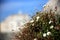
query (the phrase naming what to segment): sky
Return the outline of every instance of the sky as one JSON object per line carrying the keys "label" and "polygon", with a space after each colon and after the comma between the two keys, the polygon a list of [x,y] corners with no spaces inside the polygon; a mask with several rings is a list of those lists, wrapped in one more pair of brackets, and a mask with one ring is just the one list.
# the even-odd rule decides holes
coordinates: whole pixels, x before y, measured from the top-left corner
{"label": "sky", "polygon": [[7,17],[11,15],[20,13],[25,14],[27,14],[31,16],[35,14],[36,11],[39,11],[43,9],[43,5],[47,3],[49,1],[47,0],[2,0],[0,1],[1,7],[0,8],[1,8],[0,12],[0,16],[1,16],[0,22],[7,18]]}

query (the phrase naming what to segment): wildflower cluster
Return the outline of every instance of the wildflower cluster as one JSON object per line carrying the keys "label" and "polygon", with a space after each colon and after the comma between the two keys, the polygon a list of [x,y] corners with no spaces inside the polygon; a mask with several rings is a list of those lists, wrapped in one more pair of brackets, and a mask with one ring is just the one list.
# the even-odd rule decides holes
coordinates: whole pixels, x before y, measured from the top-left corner
{"label": "wildflower cluster", "polygon": [[[37,14],[31,18],[33,19],[31,21],[25,25],[29,26],[28,27],[23,29],[23,31],[21,35],[22,35],[20,38],[21,40],[60,40],[60,15],[58,14],[54,14],[56,13],[51,11],[49,12],[37,12]],[[58,36],[58,39],[57,38]]]}

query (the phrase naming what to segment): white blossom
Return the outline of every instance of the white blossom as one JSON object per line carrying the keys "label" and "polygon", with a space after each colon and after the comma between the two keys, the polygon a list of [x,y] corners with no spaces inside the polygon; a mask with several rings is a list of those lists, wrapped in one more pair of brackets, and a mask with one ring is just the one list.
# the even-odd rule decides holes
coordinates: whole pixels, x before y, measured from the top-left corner
{"label": "white blossom", "polygon": [[33,39],[36,40],[37,40],[37,38]]}
{"label": "white blossom", "polygon": [[34,23],[31,25],[34,26]]}
{"label": "white blossom", "polygon": [[47,35],[50,35],[51,33],[52,32],[47,32]]}
{"label": "white blossom", "polygon": [[47,36],[45,32],[43,35],[43,37],[46,37]]}
{"label": "white blossom", "polygon": [[31,23],[35,21],[33,20],[30,21]]}
{"label": "white blossom", "polygon": [[53,29],[54,26],[52,26],[54,25],[50,26],[50,29]]}
{"label": "white blossom", "polygon": [[41,17],[37,16],[36,18],[38,19],[35,21],[39,21],[37,20]]}
{"label": "white blossom", "polygon": [[53,21],[49,21],[49,24],[53,23],[51,22]]}
{"label": "white blossom", "polygon": [[21,37],[20,35],[19,38]]}

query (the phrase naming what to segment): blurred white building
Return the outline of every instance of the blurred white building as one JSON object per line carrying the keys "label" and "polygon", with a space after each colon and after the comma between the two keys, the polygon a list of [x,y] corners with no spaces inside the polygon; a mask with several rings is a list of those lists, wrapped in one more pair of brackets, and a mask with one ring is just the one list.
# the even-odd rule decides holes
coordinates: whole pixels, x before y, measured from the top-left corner
{"label": "blurred white building", "polygon": [[19,31],[19,28],[22,29],[24,24],[28,22],[29,22],[30,18],[28,15],[18,14],[17,15],[13,15],[8,17],[6,20],[1,23],[1,32],[15,32]]}
{"label": "blurred white building", "polygon": [[[21,32],[23,31],[21,30],[25,27],[24,24],[28,22],[29,22],[30,18],[28,15],[19,14],[13,15],[12,15],[6,18],[5,21],[4,21],[1,23],[0,24],[1,29],[0,27],[1,31],[2,34],[0,34],[1,36],[1,40],[13,40],[11,39],[16,40],[14,38],[16,33],[20,31]],[[2,37],[3,37],[3,38],[2,39]]]}

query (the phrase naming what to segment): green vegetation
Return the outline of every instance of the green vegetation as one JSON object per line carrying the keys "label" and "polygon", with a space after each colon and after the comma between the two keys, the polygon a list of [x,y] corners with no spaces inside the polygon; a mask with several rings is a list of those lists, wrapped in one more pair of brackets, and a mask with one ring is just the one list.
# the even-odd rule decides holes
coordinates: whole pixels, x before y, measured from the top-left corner
{"label": "green vegetation", "polygon": [[[23,29],[22,34],[20,33],[18,33],[17,38],[20,40],[60,40],[60,15],[58,13],[54,12],[53,13],[50,9],[50,12],[36,12],[36,15],[32,17],[31,21],[29,23],[25,24],[26,28]],[[20,36],[20,37],[19,38],[19,36]]]}

